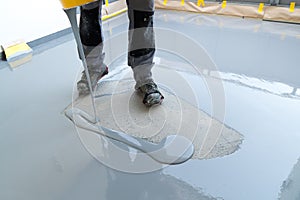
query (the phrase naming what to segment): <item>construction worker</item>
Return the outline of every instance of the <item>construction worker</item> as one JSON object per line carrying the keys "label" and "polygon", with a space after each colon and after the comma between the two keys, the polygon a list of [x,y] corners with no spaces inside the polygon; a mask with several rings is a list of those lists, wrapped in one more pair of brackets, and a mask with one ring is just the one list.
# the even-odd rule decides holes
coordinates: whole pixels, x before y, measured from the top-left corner
{"label": "construction worker", "polygon": [[[127,0],[129,24],[129,32],[128,37],[129,41],[128,48],[128,65],[132,68],[135,81],[136,81],[135,89],[140,91],[144,95],[143,102],[146,106],[151,106],[155,104],[160,104],[164,98],[153,80],[151,70],[154,64],[153,61],[155,50],[155,41],[153,27],[154,4],[154,0]],[[101,23],[101,16],[102,0],[101,0],[85,5],[81,6],[80,22],[79,26],[81,39],[83,46],[93,90],[95,88],[99,79],[108,73],[108,67],[104,64],[103,39]],[[80,95],[85,95],[89,93],[89,90],[87,78],[84,72],[83,73],[81,79],[76,85]]]}

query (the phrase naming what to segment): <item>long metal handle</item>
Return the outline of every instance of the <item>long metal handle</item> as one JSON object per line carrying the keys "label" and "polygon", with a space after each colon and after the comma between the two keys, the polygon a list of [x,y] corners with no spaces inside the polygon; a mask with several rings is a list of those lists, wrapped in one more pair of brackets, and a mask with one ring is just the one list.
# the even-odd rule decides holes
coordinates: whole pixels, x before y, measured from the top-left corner
{"label": "long metal handle", "polygon": [[92,104],[93,109],[94,113],[95,121],[99,121],[96,110],[95,101],[93,93],[93,90],[90,77],[84,52],[81,40],[79,33],[79,30],[76,16],[76,12],[77,8],[75,7],[76,8],[64,9],[64,10],[70,22],[71,26],[79,52],[80,57],[84,68],[85,74],[87,78]]}

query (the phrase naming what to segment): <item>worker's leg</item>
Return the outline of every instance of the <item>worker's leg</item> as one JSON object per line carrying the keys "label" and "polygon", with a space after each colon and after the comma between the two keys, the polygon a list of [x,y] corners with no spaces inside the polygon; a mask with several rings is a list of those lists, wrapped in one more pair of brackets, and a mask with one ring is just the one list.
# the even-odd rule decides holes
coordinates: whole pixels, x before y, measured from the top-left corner
{"label": "worker's leg", "polygon": [[153,61],[155,50],[155,40],[153,26],[154,4],[154,0],[127,0],[128,9],[129,25],[129,32],[128,37],[129,41],[128,52],[128,65],[132,67],[136,84],[135,88],[141,90],[145,95],[143,103],[150,105],[160,103],[163,98],[156,85],[153,80],[151,70],[154,64]]}
{"label": "worker's leg", "polygon": [[134,77],[136,81],[136,88],[137,88],[146,83],[152,81],[151,69],[153,65],[153,61],[155,50],[155,41],[153,28],[154,0],[127,0],[128,7],[129,27],[129,32],[128,61],[128,65],[132,67],[134,73]]}
{"label": "worker's leg", "polygon": [[[97,82],[101,77],[107,73],[107,66],[103,63],[104,59],[103,46],[103,37],[101,29],[102,29],[101,24],[101,16],[102,0],[95,2],[82,6],[80,12],[80,22],[79,27],[80,31],[80,35],[83,46],[89,72],[93,88],[96,86]],[[77,84],[79,92],[86,95],[89,91],[85,74],[83,72],[81,80]]]}

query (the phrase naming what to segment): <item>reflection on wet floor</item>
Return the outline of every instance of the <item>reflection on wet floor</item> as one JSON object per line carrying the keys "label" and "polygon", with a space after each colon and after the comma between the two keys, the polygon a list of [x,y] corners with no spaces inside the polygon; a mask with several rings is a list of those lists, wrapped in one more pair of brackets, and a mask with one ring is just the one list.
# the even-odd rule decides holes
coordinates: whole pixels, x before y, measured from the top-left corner
{"label": "reflection on wet floor", "polygon": [[[155,16],[157,28],[172,30],[179,37],[189,38],[203,48],[212,61],[202,60],[206,64],[215,64],[215,68],[205,65],[201,66],[200,77],[205,80],[221,82],[224,89],[224,112],[216,113],[211,100],[211,94],[204,83],[199,83],[199,78],[193,74],[194,67],[183,58],[165,59],[166,53],[161,50],[157,52],[157,62],[170,68],[174,67],[190,85],[198,83],[197,87],[193,87],[199,107],[202,111],[216,118],[243,135],[243,140],[238,151],[226,156],[199,160],[193,159],[182,165],[167,167],[161,171],[145,174],[127,174],[109,169],[91,157],[83,147],[82,140],[94,141],[92,148],[97,149],[100,141],[99,137],[88,135],[80,141],[73,126],[60,113],[72,100],[72,86],[81,70],[74,41],[67,42],[34,56],[33,61],[12,72],[7,67],[0,70],[0,88],[4,92],[1,98],[0,135],[1,186],[0,199],[111,199],[115,198],[132,199],[229,199],[237,200],[268,199],[299,200],[299,165],[298,160],[300,153],[299,145],[300,137],[299,133],[300,127],[299,123],[300,103],[298,55],[300,48],[300,27],[296,25],[266,22],[258,20],[194,14],[181,12],[157,11]],[[126,14],[104,23],[106,38],[120,35],[128,27]],[[108,46],[113,42],[108,39],[107,58],[110,63],[115,46]],[[118,72],[118,63],[123,64],[125,60],[119,59],[111,67],[111,71]],[[167,35],[157,35],[158,41],[167,42]],[[192,59],[200,55],[195,51],[187,55]],[[134,160],[134,151],[130,149],[129,159]],[[119,48],[126,48],[126,39]],[[115,162],[120,163],[128,159],[122,158]],[[102,145],[107,145],[104,138]]]}
{"label": "reflection on wet floor", "polygon": [[56,199],[81,199],[89,197],[89,199],[127,199],[158,200],[162,199],[187,200],[216,200],[221,198],[214,197],[206,193],[202,188],[193,186],[173,176],[165,174],[160,170],[155,172],[144,174],[135,174],[125,173],[108,168],[99,166],[99,163],[89,162],[79,173],[74,176],[72,180],[75,184],[70,184],[69,188],[66,188],[64,193]]}
{"label": "reflection on wet floor", "polygon": [[[300,31],[300,26],[263,22],[256,20],[249,20],[245,25],[245,20],[237,18],[229,18],[213,17],[208,21],[202,16],[193,15],[193,19],[185,21],[187,35],[195,39],[206,49],[218,67],[218,71],[207,70],[203,75],[217,79],[221,79],[224,86],[226,98],[226,112],[225,123],[242,133],[245,137],[240,151],[235,154],[225,158],[203,162],[192,161],[179,169],[171,167],[167,170],[172,174],[182,178],[192,184],[204,186],[210,194],[216,194],[226,199],[276,199],[282,183],[286,178],[299,155],[299,148],[295,140],[299,141],[299,126],[297,122],[297,114],[300,110],[299,93],[299,80],[296,76],[299,72],[298,63],[296,59],[300,41],[297,37]],[[176,16],[172,13],[167,13],[163,16],[169,16],[169,28],[183,25],[176,22]],[[199,177],[185,175],[182,171],[198,171]],[[197,22],[201,26],[193,26]],[[177,31],[184,31],[178,27]]]}

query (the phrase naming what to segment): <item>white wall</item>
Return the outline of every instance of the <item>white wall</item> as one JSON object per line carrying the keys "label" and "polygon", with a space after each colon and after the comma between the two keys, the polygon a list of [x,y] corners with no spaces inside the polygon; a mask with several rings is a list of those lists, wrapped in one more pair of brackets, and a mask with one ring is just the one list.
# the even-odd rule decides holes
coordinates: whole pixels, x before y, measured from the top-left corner
{"label": "white wall", "polygon": [[63,11],[59,0],[0,0],[0,15],[1,19],[0,26],[0,45],[4,43],[10,42],[19,39],[23,39],[27,42],[31,41],[66,28],[70,26],[67,17]]}

